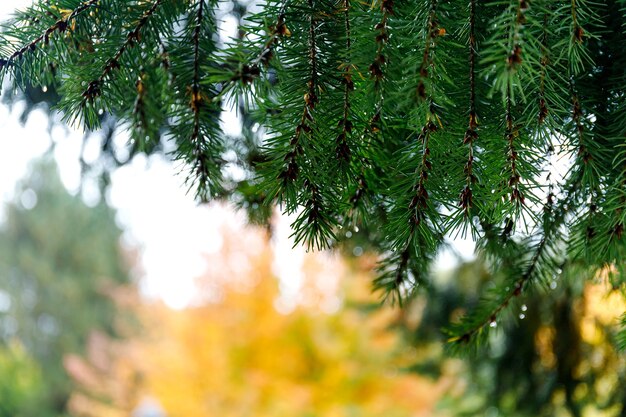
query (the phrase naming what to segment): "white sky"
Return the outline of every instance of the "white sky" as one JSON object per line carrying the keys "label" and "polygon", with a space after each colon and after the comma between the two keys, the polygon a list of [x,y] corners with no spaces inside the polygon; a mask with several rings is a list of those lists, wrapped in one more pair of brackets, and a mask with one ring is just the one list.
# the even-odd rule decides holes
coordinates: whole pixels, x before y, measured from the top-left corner
{"label": "white sky", "polygon": [[[182,184],[185,177],[176,174],[176,169],[159,157],[137,159],[131,164],[116,171],[112,177],[112,186],[106,199],[118,210],[118,221],[127,230],[125,241],[140,248],[144,278],[142,288],[146,295],[160,297],[170,306],[179,308],[184,306],[194,294],[193,280],[205,270],[206,258],[201,255],[220,250],[222,239],[219,233],[225,223],[241,228],[242,219],[223,207],[198,207],[191,196],[186,194]],[[47,115],[42,111],[33,111],[24,127],[18,123],[19,107],[10,112],[5,106],[0,106],[0,195],[4,202],[11,198],[15,182],[25,175],[30,161],[43,154],[50,144]],[[290,249],[288,221],[283,220],[278,224],[274,248],[275,258],[275,272],[282,280],[283,297],[281,309],[289,310],[289,297],[294,297],[302,281],[301,267],[304,260],[303,248]],[[70,191],[76,191],[80,180],[80,168],[78,159],[82,133],[58,126],[52,130],[52,137],[56,143],[55,156],[59,165],[63,182]],[[15,9],[29,5],[31,0],[0,0],[0,21]],[[472,255],[472,242],[459,242],[455,246],[465,258]],[[440,256],[439,267],[449,268],[456,261],[450,253]],[[226,125],[237,126],[237,122],[227,115]]]}

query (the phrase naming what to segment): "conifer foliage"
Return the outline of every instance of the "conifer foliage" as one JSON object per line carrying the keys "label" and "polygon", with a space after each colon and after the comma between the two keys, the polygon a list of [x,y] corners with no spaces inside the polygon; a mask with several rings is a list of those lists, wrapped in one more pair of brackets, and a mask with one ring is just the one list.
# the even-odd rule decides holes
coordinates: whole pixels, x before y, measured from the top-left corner
{"label": "conifer foliage", "polygon": [[[132,149],[149,152],[163,137],[175,145],[174,155],[187,169],[189,184],[201,200],[229,195],[246,206],[279,204],[288,213],[295,213],[294,234],[297,241],[319,250],[342,240],[347,227],[361,229],[382,255],[377,284],[391,301],[401,302],[429,279],[432,260],[450,237],[471,236],[477,243],[477,253],[501,278],[474,312],[449,328],[450,346],[466,349],[485,339],[492,323],[539,287],[549,285],[565,268],[580,267],[590,279],[601,267],[612,271],[612,285],[623,286],[624,226],[626,219],[626,53],[622,46],[625,40],[626,6],[625,1],[557,0],[417,0],[266,0],[252,4],[235,3],[246,10],[236,37],[224,38],[223,3],[213,0],[38,0],[3,26],[0,48],[1,75],[10,75],[18,85],[54,86],[62,97],[58,107],[68,122],[95,130],[107,113],[128,127]],[[234,140],[223,133],[219,115],[236,108],[253,120],[254,138]],[[235,181],[228,173],[233,164],[243,169],[246,179]]]}

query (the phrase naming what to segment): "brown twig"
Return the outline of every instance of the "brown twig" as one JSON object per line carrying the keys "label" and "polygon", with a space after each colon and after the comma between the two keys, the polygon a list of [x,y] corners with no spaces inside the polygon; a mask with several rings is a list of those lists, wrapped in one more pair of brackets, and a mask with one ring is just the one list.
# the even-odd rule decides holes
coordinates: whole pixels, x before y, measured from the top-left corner
{"label": "brown twig", "polygon": [[39,36],[21,48],[5,59],[0,59],[0,69],[11,64],[16,60],[21,59],[24,54],[30,51],[35,51],[38,45],[42,42],[47,44],[51,35],[55,32],[65,32],[70,22],[83,12],[96,4],[100,0],[90,0],[84,2],[63,19],[63,17],[57,20],[53,25],[48,28]]}

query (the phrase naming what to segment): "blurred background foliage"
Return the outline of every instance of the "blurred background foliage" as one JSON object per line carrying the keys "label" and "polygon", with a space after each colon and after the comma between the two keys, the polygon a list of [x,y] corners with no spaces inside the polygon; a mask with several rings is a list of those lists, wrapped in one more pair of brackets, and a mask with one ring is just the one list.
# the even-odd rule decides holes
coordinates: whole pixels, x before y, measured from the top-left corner
{"label": "blurred background foliage", "polygon": [[[556,277],[542,290],[525,296],[522,304],[513,313],[512,320],[490,323],[499,330],[484,349],[463,362],[462,390],[455,393],[451,391],[440,404],[446,415],[463,416],[626,416],[626,393],[623,389],[626,375],[625,358],[616,348],[617,315],[626,307],[621,292],[611,287],[608,278],[609,271],[593,272],[574,267]],[[449,320],[453,320],[476,306],[479,295],[493,286],[493,280],[480,261],[464,262],[453,270],[439,275],[404,315],[399,325],[411,345],[428,349],[433,340],[445,341],[441,331]],[[415,372],[439,377],[442,364],[449,360],[440,348],[435,354],[425,356],[413,366]],[[575,274],[588,274],[589,280],[576,279]]]}
{"label": "blurred background foliage", "polygon": [[8,343],[3,343],[0,349],[0,416],[15,416],[26,415],[35,411],[34,405],[44,386],[42,382],[42,371],[39,365],[16,339]]}
{"label": "blurred background foliage", "polygon": [[[124,355],[112,355],[105,366],[97,365],[93,355],[82,358],[72,357],[70,374],[79,384],[70,401],[70,410],[77,416],[100,416],[112,404],[123,404],[119,392],[140,392],[139,399],[153,398],[159,403],[161,416],[199,417],[211,415],[230,416],[405,416],[430,415],[450,380],[445,378],[435,381],[404,371],[415,359],[414,351],[403,343],[401,335],[389,328],[398,313],[391,310],[368,310],[373,300],[367,274],[348,272],[339,257],[320,254],[309,257],[304,266],[305,279],[300,294],[304,302],[293,309],[276,308],[280,296],[279,283],[272,272],[273,253],[265,230],[252,229],[236,235],[226,233],[224,246],[218,254],[207,256],[207,272],[199,277],[197,299],[185,310],[172,310],[158,302],[147,302],[129,292],[120,295],[140,320],[145,330],[143,338],[131,337],[124,343],[99,342],[111,352],[125,351]],[[132,415],[133,408],[121,406],[105,415],[113,416]],[[333,306],[339,280],[347,299]]]}
{"label": "blurred background foliage", "polygon": [[[542,291],[528,295],[516,313],[518,320],[493,324],[499,329],[486,348],[467,361],[446,356],[441,327],[476,305],[478,296],[494,281],[479,260],[462,263],[448,271],[439,271],[412,304],[403,309],[381,308],[370,287],[371,271],[377,259],[362,246],[345,248],[345,252],[307,254],[297,305],[281,304],[281,283],[276,279],[274,245],[267,229],[224,230],[221,252],[206,255],[206,272],[197,278],[197,292],[189,307],[177,311],[141,295],[136,280],[129,277],[136,254],[122,249],[114,212],[103,203],[90,207],[63,189],[53,164],[46,160],[33,166],[32,173],[17,186],[14,201],[5,206],[0,234],[0,416],[149,417],[258,416],[617,416],[626,416],[625,359],[615,351],[615,316],[626,307],[620,294],[608,285],[609,268],[599,273],[571,268]],[[593,282],[582,287],[567,274],[592,274]]]}
{"label": "blurred background foliage", "polygon": [[[63,367],[63,356],[69,353],[83,353],[89,332],[98,329],[112,336],[116,335],[115,320],[119,313],[109,293],[117,286],[129,283],[129,274],[119,243],[121,231],[116,227],[112,210],[102,203],[94,207],[87,207],[80,198],[68,194],[59,180],[55,165],[47,160],[35,165],[30,176],[17,186],[15,200],[3,208],[4,221],[0,228],[0,341],[4,343],[6,358],[14,358],[25,363],[26,374],[33,368],[33,382],[41,387],[27,396],[10,396],[12,402],[24,397],[23,409],[2,416],[44,417],[64,415],[67,398],[72,388]],[[0,379],[11,384],[10,373],[1,372]],[[17,382],[16,389],[23,386]]]}

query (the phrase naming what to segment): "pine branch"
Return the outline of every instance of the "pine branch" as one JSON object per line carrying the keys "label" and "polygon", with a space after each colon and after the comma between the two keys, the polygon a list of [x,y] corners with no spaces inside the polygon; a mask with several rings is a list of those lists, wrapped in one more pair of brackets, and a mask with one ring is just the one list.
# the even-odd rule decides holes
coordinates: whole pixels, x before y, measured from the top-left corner
{"label": "pine branch", "polygon": [[[419,70],[419,76],[420,78],[417,89],[417,95],[419,99],[426,100],[428,94],[432,102],[432,93],[427,94],[425,82],[429,77],[429,67],[433,67],[433,62],[431,54],[431,49],[435,47],[437,37],[441,35],[445,34],[445,30],[440,29],[438,25],[436,10],[437,6],[437,0],[431,0],[426,27],[426,37],[423,54],[422,55],[422,61]],[[432,104],[430,108],[434,108]]]}
{"label": "pine branch", "polygon": [[[310,74],[307,82],[308,90],[304,97],[304,102],[301,119],[290,142],[290,150],[285,156],[286,165],[278,176],[285,188],[293,184],[298,178],[300,170],[297,160],[298,156],[303,153],[303,149],[300,143],[302,133],[309,134],[312,132],[315,121],[313,113],[315,107],[319,100],[317,94],[317,79],[318,75],[317,64],[316,35],[316,21],[313,16],[309,16],[309,22],[308,59]],[[308,0],[309,7],[313,8],[314,4],[314,0]]]}
{"label": "pine branch", "polygon": [[288,0],[284,0],[279,10],[275,25],[269,26],[269,35],[263,45],[261,46],[258,54],[248,62],[244,63],[232,76],[229,83],[224,86],[224,91],[229,91],[233,86],[233,82],[240,81],[245,85],[250,84],[260,77],[263,69],[268,67],[275,54],[274,49],[282,37],[292,35],[286,24],[285,17],[285,11],[288,4]]}
{"label": "pine branch", "polygon": [[[394,0],[381,0],[381,4],[380,9],[382,14],[380,22],[374,27],[378,32],[375,38],[376,44],[376,57],[369,67],[370,73],[375,82],[375,90],[380,92],[381,84],[385,77],[384,70],[388,62],[383,52],[384,49],[389,40],[389,33],[388,20],[394,13]],[[383,97],[379,95],[379,102]]]}
{"label": "pine branch", "polygon": [[[497,288],[494,292],[494,298],[482,300],[475,312],[466,316],[458,323],[445,330],[448,336],[448,344],[454,353],[469,353],[480,344],[485,342],[490,329],[494,328],[503,313],[509,309],[513,301],[528,292],[542,277],[553,276],[562,269],[563,263],[557,261],[560,251],[559,246],[563,241],[562,230],[569,212],[574,208],[570,201],[575,191],[575,187],[571,186],[570,191],[555,208],[554,203],[554,195],[549,191],[544,208],[543,232],[541,237],[532,250],[532,257],[524,266],[511,268],[507,273],[513,278],[507,282],[505,289]],[[523,259],[523,252],[527,248],[523,247],[508,255],[519,258],[510,260],[515,262]]]}
{"label": "pine branch", "polygon": [[[389,21],[394,14],[394,0],[380,0],[380,19],[374,26],[375,31],[377,32],[374,38],[376,50],[374,59],[368,66],[370,77],[373,82],[374,99],[375,101],[372,107],[373,111],[371,115],[361,135],[364,139],[363,150],[374,147],[372,140],[380,137],[382,134],[384,118],[383,111],[385,96],[383,85],[386,78],[385,71],[387,71],[389,64],[389,58],[385,53],[385,49],[388,45],[390,37],[390,32]],[[358,178],[356,182],[356,186],[349,199],[351,213],[356,212],[371,188],[368,183],[366,166],[371,166],[373,161],[369,156],[372,150],[361,156],[362,161]],[[346,33],[349,34],[349,26],[346,26]],[[346,21],[348,25],[350,21]]]}
{"label": "pine branch", "polygon": [[474,143],[479,137],[477,130],[478,124],[478,120],[476,104],[476,54],[476,0],[470,0],[469,7],[469,88],[470,92],[469,97],[469,124],[464,136],[463,144],[468,146],[468,157],[464,168],[464,172],[466,176],[466,184],[460,195],[460,205],[466,218],[469,216],[470,210],[473,206],[473,195],[472,186],[478,180],[473,172],[474,154]]}
{"label": "pine branch", "polygon": [[[623,243],[626,218],[626,152],[623,145],[626,128],[626,50],[620,47],[626,38],[626,14],[608,9],[615,4],[582,0],[504,0],[491,3],[429,0],[414,2],[333,0],[266,0],[243,14],[244,5],[232,12],[243,25],[235,39],[224,39],[217,0],[139,1],[135,8],[120,0],[68,0],[69,9],[40,0],[3,28],[0,43],[0,66],[20,86],[48,87],[61,95],[59,107],[65,119],[95,129],[101,122],[130,129],[129,154],[162,152],[166,145],[187,174],[199,200],[225,197],[250,208],[283,204],[286,212],[296,213],[294,239],[316,249],[334,246],[341,226],[358,225],[368,247],[383,253],[377,285],[393,301],[404,302],[420,284],[428,282],[432,261],[445,241],[469,230],[490,267],[510,275],[498,290],[451,335],[460,339],[484,340],[494,315],[499,321],[512,305],[565,260],[583,262],[591,269],[620,261],[626,254]],[[223,136],[221,114],[235,107],[243,120],[243,139]],[[544,193],[560,197],[556,205],[544,202]],[[555,183],[547,172],[560,172]],[[113,155],[114,165],[127,162]],[[114,153],[108,141],[103,152]]]}
{"label": "pine branch", "polygon": [[276,24],[270,28],[271,30],[269,38],[266,41],[257,57],[251,62],[250,67],[254,68],[260,65],[265,66],[269,65],[269,63],[273,55],[273,46],[278,43],[281,37],[291,35],[291,33],[287,27],[285,21],[285,10],[289,0],[284,0],[280,8]]}
{"label": "pine branch", "polygon": [[515,146],[515,138],[519,135],[519,131],[514,126],[512,111],[511,107],[512,103],[512,97],[511,86],[508,84],[506,95],[506,105],[505,122],[506,126],[505,131],[505,138],[507,142],[507,159],[509,163],[510,173],[508,180],[508,186],[510,189],[510,199],[516,206],[520,206],[524,205],[524,194],[519,190],[520,176],[517,170],[517,165],[518,153]]}
{"label": "pine branch", "polygon": [[28,52],[35,51],[42,42],[47,45],[51,36],[56,32],[63,33],[75,18],[93,6],[95,6],[101,0],[90,0],[84,2],[70,13],[56,21],[53,25],[49,27],[38,37],[32,40],[9,56],[8,58],[0,59],[0,71],[5,67],[12,65],[14,61],[19,60]]}
{"label": "pine branch", "polygon": [[539,78],[539,90],[538,94],[539,106],[538,123],[542,125],[549,113],[549,108],[546,101],[546,75],[549,62],[548,53],[548,12],[544,12],[542,28],[541,49],[540,69]]}
{"label": "pine branch", "polygon": [[[439,36],[443,35],[444,31],[439,27],[437,17],[437,0],[431,0],[425,23],[426,33],[420,66],[418,71],[419,79],[415,93],[418,100],[417,109],[425,109],[425,121],[417,137],[417,144],[421,149],[419,160],[415,168],[410,189],[411,194],[407,208],[399,208],[397,213],[398,223],[394,222],[390,225],[390,229],[397,227],[407,228],[401,233],[391,231],[396,234],[393,244],[393,249],[400,251],[399,264],[392,276],[384,273],[375,283],[376,287],[385,291],[387,297],[400,297],[402,286],[415,287],[416,283],[409,284],[408,264],[413,263],[419,264],[414,268],[423,270],[430,252],[439,246],[439,237],[435,236],[432,240],[432,244],[425,244],[424,235],[436,235],[433,230],[434,225],[430,223],[428,217],[432,216],[435,204],[431,200],[426,184],[432,169],[430,141],[432,136],[438,129],[437,123],[441,123],[436,113],[433,88],[425,88],[429,78],[433,76],[436,68],[432,55]],[[383,261],[379,269],[385,271],[387,263],[391,261],[398,262],[393,254]],[[406,192],[400,188],[400,192]]]}
{"label": "pine branch", "polygon": [[425,216],[423,211],[429,207],[429,196],[425,186],[429,173],[432,169],[432,164],[429,159],[430,153],[429,141],[432,133],[437,130],[437,127],[431,120],[422,130],[417,140],[422,143],[422,149],[421,161],[418,170],[416,171],[417,183],[414,187],[415,194],[411,200],[409,208],[411,214],[409,221],[412,232],[414,227],[419,225],[423,221]]}
{"label": "pine branch", "polygon": [[[517,207],[523,206],[525,201],[524,193],[519,188],[521,177],[517,169],[518,152],[516,149],[515,140],[519,135],[519,129],[514,124],[512,109],[513,95],[512,87],[513,80],[509,77],[507,80],[505,100],[506,105],[505,116],[505,138],[507,142],[507,159],[509,163],[510,174],[508,180],[508,186],[510,190],[510,198],[512,203]],[[516,17],[513,23],[512,50],[507,60],[508,70],[512,72],[516,72],[523,61],[523,56],[521,42],[521,31],[523,26],[526,21],[525,15],[528,5],[527,0],[519,0],[516,12]]]}
{"label": "pine branch", "polygon": [[383,294],[383,301],[387,302],[393,305],[397,304],[402,307],[405,299],[408,297],[417,284],[417,282],[408,282],[409,270],[409,263],[411,259],[411,245],[409,242],[397,257],[390,257],[385,263],[381,263],[378,268],[378,276],[374,282],[374,288],[379,289]]}
{"label": "pine branch", "polygon": [[347,57],[346,62],[342,62],[343,68],[343,74],[342,83],[344,84],[343,103],[343,114],[339,124],[341,131],[336,139],[336,154],[339,160],[347,164],[351,163],[350,162],[352,152],[348,144],[347,139],[352,132],[353,123],[350,119],[350,95],[354,89],[354,83],[352,79],[352,64],[350,61],[351,39],[350,22],[350,0],[344,0],[344,19],[346,42],[345,46]]}
{"label": "pine branch", "polygon": [[[200,111],[206,100],[211,100],[200,90],[200,36],[204,14],[205,0],[198,0],[197,6],[196,23],[192,38],[193,52],[193,70],[191,90],[191,97],[189,105],[193,113],[193,125],[190,140],[194,147],[195,159],[194,165],[192,169],[195,173],[200,184],[206,184],[210,182],[210,167],[207,165],[212,163],[209,158],[207,158],[205,149],[209,146],[206,140],[202,137],[200,132],[201,126],[201,118]],[[206,196],[202,196],[202,200],[207,200]]]}
{"label": "pine branch", "polygon": [[146,91],[145,80],[146,74],[143,72],[141,72],[136,84],[137,93],[133,113],[137,117],[136,128],[141,130],[144,131],[148,131],[150,124],[147,117],[146,100]]}
{"label": "pine branch", "polygon": [[95,98],[100,96],[102,92],[102,87],[106,78],[115,70],[120,69],[120,60],[122,56],[128,49],[132,48],[140,42],[141,38],[141,32],[143,28],[164,0],[155,0],[150,8],[144,12],[142,16],[134,27],[127,33],[125,41],[121,44],[119,48],[113,56],[109,58],[100,75],[97,79],[90,81],[87,87],[82,94],[83,102],[88,101],[92,102]]}

